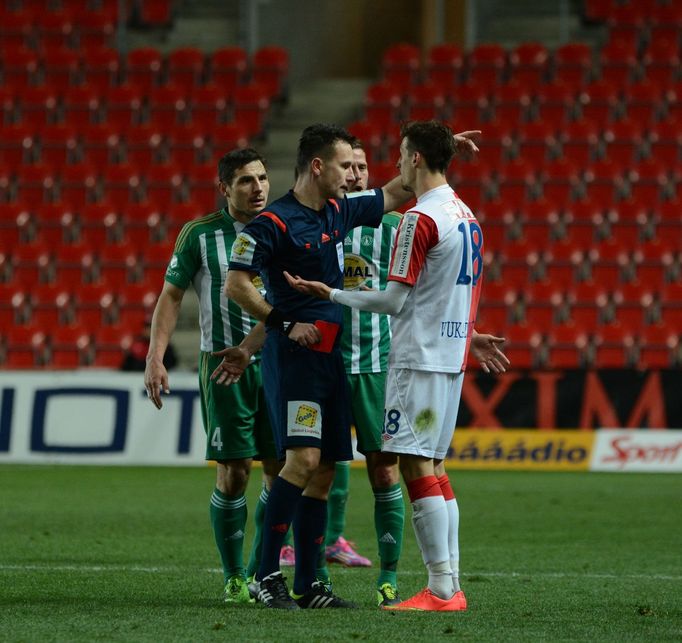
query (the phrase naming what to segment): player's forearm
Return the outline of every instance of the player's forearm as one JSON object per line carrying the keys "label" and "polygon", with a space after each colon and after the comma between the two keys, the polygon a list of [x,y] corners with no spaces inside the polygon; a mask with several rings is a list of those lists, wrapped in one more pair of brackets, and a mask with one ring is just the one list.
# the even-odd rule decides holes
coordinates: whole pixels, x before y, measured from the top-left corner
{"label": "player's forearm", "polygon": [[348,291],[333,289],[330,294],[331,301],[357,309],[381,314],[396,315],[400,313],[411,289],[409,285],[398,282],[392,281],[387,284],[386,290]]}
{"label": "player's forearm", "polygon": [[168,290],[164,288],[159,297],[153,314],[151,327],[149,348],[146,359],[149,362],[155,360],[163,361],[164,355],[176,326],[182,300],[182,292],[179,288],[177,293],[171,294]]}
{"label": "player's forearm", "polygon": [[272,307],[262,296],[252,282],[253,275],[248,272],[237,270],[228,270],[224,291],[226,296],[235,302],[244,310],[252,316],[261,321],[265,321],[272,308]]}
{"label": "player's forearm", "polygon": [[263,322],[259,322],[256,326],[254,326],[247,336],[242,341],[239,346],[247,351],[252,356],[261,349],[265,341],[265,325]]}
{"label": "player's forearm", "polygon": [[390,212],[396,209],[408,201],[408,200],[415,195],[411,192],[406,190],[402,187],[402,182],[400,176],[397,176],[382,187],[384,198],[384,213]]}

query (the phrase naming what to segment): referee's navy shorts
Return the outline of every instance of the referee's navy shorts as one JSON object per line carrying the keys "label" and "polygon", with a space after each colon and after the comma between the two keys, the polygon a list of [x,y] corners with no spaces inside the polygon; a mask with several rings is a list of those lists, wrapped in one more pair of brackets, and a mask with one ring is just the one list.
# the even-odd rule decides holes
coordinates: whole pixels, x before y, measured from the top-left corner
{"label": "referee's navy shorts", "polygon": [[262,354],[262,369],[263,383],[275,444],[279,458],[284,459],[287,447],[310,446],[321,449],[321,459],[329,461],[351,461],[353,457],[350,427],[349,393],[341,351],[335,348],[328,354],[305,348],[278,332],[269,331]]}

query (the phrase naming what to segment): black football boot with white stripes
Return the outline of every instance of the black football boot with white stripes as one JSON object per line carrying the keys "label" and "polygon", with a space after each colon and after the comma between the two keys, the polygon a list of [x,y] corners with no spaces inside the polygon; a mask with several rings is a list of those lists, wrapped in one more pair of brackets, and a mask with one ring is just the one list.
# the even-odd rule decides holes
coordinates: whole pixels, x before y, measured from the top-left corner
{"label": "black football boot with white stripes", "polygon": [[321,581],[317,581],[312,584],[311,589],[300,597],[295,599],[299,607],[303,609],[340,608],[350,608],[354,609],[358,607],[354,603],[345,600],[337,596]]}
{"label": "black football boot with white stripes", "polygon": [[256,592],[257,601],[269,608],[282,609],[299,609],[299,605],[290,595],[284,578],[280,572],[274,572],[260,581],[254,581],[254,586],[252,591]]}

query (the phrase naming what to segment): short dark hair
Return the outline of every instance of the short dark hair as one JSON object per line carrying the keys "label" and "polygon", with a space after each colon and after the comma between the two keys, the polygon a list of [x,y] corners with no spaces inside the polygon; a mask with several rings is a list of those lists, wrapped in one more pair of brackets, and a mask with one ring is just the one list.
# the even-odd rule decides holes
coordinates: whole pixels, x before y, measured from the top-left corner
{"label": "short dark hair", "polygon": [[351,145],[355,139],[345,128],[334,124],[318,123],[305,128],[302,133],[299,142],[297,157],[296,167],[299,173],[304,171],[313,158],[318,157],[325,159],[331,158],[333,145],[339,141],[343,141]]}
{"label": "short dark hair", "polygon": [[364,151],[364,146],[363,142],[360,138],[356,137],[353,137],[353,142],[352,140],[351,146],[353,150],[359,149]]}
{"label": "short dark hair", "polygon": [[433,120],[429,121],[416,121],[405,124],[401,129],[401,140],[406,137],[408,150],[418,152],[424,157],[427,167],[433,172],[445,173],[455,153],[455,144],[452,130],[442,122]]}
{"label": "short dark hair", "polygon": [[243,149],[236,149],[229,152],[220,158],[218,165],[218,177],[221,182],[227,184],[231,183],[237,170],[249,163],[255,161],[261,161],[265,167],[266,162],[263,156],[253,148],[245,148]]}

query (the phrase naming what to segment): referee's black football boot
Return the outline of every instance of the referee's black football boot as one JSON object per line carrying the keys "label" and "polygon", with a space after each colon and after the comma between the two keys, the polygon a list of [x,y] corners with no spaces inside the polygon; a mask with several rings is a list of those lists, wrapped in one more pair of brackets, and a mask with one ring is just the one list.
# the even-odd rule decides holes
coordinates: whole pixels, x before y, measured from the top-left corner
{"label": "referee's black football boot", "polygon": [[267,607],[277,609],[299,609],[299,605],[290,595],[284,578],[279,571],[271,574],[260,581],[254,581],[258,585],[257,600]]}
{"label": "referee's black football boot", "polygon": [[340,608],[347,608],[356,609],[357,605],[349,601],[347,601],[337,596],[320,581],[316,581],[312,585],[310,590],[301,596],[295,599],[299,607],[305,609]]}

